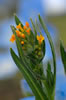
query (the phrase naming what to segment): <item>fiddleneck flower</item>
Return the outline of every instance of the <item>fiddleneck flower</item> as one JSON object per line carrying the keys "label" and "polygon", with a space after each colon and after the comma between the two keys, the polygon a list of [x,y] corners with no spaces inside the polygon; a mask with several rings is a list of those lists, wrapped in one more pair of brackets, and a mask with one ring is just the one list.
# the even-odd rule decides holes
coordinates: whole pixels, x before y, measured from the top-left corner
{"label": "fiddleneck flower", "polygon": [[38,34],[37,36],[37,40],[39,41],[39,45],[40,44],[43,42],[44,38],[40,33],[40,37]]}

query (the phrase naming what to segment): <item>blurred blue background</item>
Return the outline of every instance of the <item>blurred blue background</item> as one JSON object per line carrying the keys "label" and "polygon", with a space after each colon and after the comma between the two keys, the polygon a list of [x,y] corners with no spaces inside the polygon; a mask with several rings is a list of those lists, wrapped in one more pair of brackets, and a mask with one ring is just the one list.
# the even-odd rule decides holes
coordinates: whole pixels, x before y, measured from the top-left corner
{"label": "blurred blue background", "polygon": [[[16,47],[14,42],[14,44],[10,43],[10,41],[9,40],[12,34],[10,27],[10,25],[15,25],[14,16],[14,12],[19,17],[24,25],[27,20],[30,24],[31,27],[30,18],[30,17],[34,19],[33,20],[34,22],[36,17],[37,19],[37,16],[40,12],[40,14],[44,20],[49,31],[51,35],[54,45],[56,49],[57,63],[57,73],[56,90],[56,100],[66,100],[66,78],[64,74],[63,65],[61,61],[59,47],[59,40],[61,39],[63,41],[65,49],[66,47],[66,0],[0,0],[0,99],[3,100],[19,100],[20,98],[24,98],[26,96],[31,96],[33,95],[26,82],[16,66],[13,61],[10,54],[9,48],[12,47],[15,51],[17,53]],[[43,61],[45,65],[49,59],[52,63],[52,56],[49,44],[44,32],[43,33],[44,37],[45,35],[46,47],[46,53],[45,57]],[[35,98],[31,99],[30,100],[35,100],[33,99]],[[29,97],[28,99],[29,100]]]}

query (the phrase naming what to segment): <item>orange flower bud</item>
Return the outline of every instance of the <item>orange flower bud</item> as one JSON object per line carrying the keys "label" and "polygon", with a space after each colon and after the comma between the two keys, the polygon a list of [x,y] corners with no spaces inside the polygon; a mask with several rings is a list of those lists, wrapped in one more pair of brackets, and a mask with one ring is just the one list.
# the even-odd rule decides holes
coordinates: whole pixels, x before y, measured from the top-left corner
{"label": "orange flower bud", "polygon": [[20,24],[15,27],[18,29],[20,29],[21,28],[21,24]]}
{"label": "orange flower bud", "polygon": [[15,35],[13,33],[10,39],[11,42],[13,43],[16,39],[15,40]]}
{"label": "orange flower bud", "polygon": [[31,29],[32,28],[28,28],[29,32]]}
{"label": "orange flower bud", "polygon": [[21,37],[21,32],[18,30],[16,30],[16,33],[18,37]]}
{"label": "orange flower bud", "polygon": [[24,27],[23,27],[25,31],[27,28],[25,25]]}
{"label": "orange flower bud", "polygon": [[29,23],[27,22],[26,21],[26,26],[29,27]]}
{"label": "orange flower bud", "polygon": [[21,35],[22,38],[25,38],[25,34],[23,32]]}
{"label": "orange flower bud", "polygon": [[26,31],[29,36],[30,34],[30,32],[31,28],[28,28]]}
{"label": "orange flower bud", "polygon": [[22,24],[20,24],[16,26],[16,28],[22,30],[20,31],[24,32],[24,30],[21,25]]}

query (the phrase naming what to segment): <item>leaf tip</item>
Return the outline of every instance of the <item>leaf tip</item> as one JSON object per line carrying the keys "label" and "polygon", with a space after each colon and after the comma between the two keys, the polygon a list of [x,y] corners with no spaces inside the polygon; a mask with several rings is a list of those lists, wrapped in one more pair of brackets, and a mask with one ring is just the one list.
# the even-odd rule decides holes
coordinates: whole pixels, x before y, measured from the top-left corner
{"label": "leaf tip", "polygon": [[12,52],[12,48],[10,48],[10,52]]}
{"label": "leaf tip", "polygon": [[38,17],[40,17],[40,13],[39,12]]}
{"label": "leaf tip", "polygon": [[14,13],[14,16],[16,16],[16,13]]}

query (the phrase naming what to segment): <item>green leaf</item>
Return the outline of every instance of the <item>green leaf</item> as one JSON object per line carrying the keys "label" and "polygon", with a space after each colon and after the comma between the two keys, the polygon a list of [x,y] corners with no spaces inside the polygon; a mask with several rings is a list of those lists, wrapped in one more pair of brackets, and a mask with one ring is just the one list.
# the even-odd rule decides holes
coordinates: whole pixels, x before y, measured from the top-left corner
{"label": "green leaf", "polygon": [[45,46],[45,40],[43,40],[42,47],[43,57],[44,59],[46,49]]}
{"label": "green leaf", "polygon": [[48,61],[47,73],[47,79],[51,77],[51,66],[49,62]]}
{"label": "green leaf", "polygon": [[51,70],[51,67],[50,62],[48,62],[47,67],[47,76],[44,81],[43,79],[42,81],[44,85],[45,90],[48,95],[48,98],[51,100],[55,100],[51,98],[53,98],[55,94],[54,85],[56,83],[52,83],[54,82],[53,79],[54,78],[53,74]]}
{"label": "green leaf", "polygon": [[53,59],[53,63],[54,67],[53,65],[54,72],[53,75],[54,73],[53,77],[54,75],[53,81],[54,85],[53,83],[53,88],[54,92],[53,90],[53,96],[52,96],[53,98],[55,94],[55,90],[56,80],[56,58],[55,51],[52,39],[49,32],[48,33],[48,29],[47,29],[45,24],[43,20],[40,15],[39,13],[38,17],[41,25],[43,29],[46,34],[51,48]]}
{"label": "green leaf", "polygon": [[16,15],[15,16],[15,21],[18,26],[20,23],[23,28],[23,24],[22,23]]}
{"label": "green leaf", "polygon": [[54,80],[56,83],[56,59],[54,46],[49,32],[48,33],[48,29],[47,29],[45,24],[43,20],[40,15],[39,13],[38,17],[42,27],[46,34],[49,42],[50,44],[51,49],[53,58],[54,70],[54,78],[55,76]]}
{"label": "green leaf", "polygon": [[27,82],[31,88],[34,94],[38,99],[39,100],[48,100],[40,85],[39,84],[34,75],[23,61],[20,61],[20,60],[17,55],[16,55],[12,49],[10,49],[11,54],[14,61],[24,76]]}
{"label": "green leaf", "polygon": [[42,80],[42,82],[44,85],[44,89],[47,95],[48,99],[49,100],[54,100],[55,92],[56,91],[51,89],[53,88],[48,86],[50,85],[48,85],[49,83],[48,84],[46,80]]}
{"label": "green leaf", "polygon": [[60,44],[60,48],[61,56],[64,67],[65,75],[66,73],[66,51],[65,51],[63,46],[61,42]]}
{"label": "green leaf", "polygon": [[37,36],[37,32],[34,24],[32,18],[30,18],[33,28],[35,34],[35,38]]}
{"label": "green leaf", "polygon": [[49,87],[51,87],[52,88],[54,84],[53,81],[53,77],[54,79],[53,74],[51,68],[51,66],[49,62],[48,61],[47,73],[47,80],[49,84],[48,83]]}
{"label": "green leaf", "polygon": [[40,32],[39,26],[37,20],[38,19],[35,19],[36,27],[38,32],[42,35],[41,30]]}

